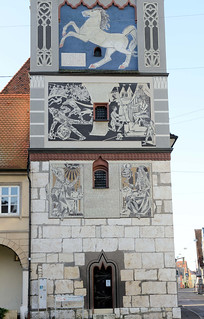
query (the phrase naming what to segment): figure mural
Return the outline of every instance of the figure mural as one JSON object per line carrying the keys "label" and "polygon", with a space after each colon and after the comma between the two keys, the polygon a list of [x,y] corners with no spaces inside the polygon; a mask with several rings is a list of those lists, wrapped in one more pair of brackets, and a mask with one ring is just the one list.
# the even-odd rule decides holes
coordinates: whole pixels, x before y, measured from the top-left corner
{"label": "figure mural", "polygon": [[138,165],[138,166],[130,164],[124,164],[121,169],[122,194],[122,210],[121,217],[150,217],[152,213],[152,199],[150,177],[150,167],[143,165]]}
{"label": "figure mural", "polygon": [[92,115],[93,112],[89,94],[86,88],[81,84],[54,84],[50,83],[49,86],[48,98],[49,122],[49,140],[84,140],[87,138],[77,129],[77,125],[91,125],[93,116]]}
{"label": "figure mural", "polygon": [[151,91],[149,83],[119,83],[113,88],[111,92],[107,92],[109,96],[109,118],[106,122],[108,127],[104,133],[93,129],[93,123],[97,128],[97,122],[94,122],[93,115],[93,106],[94,102],[92,100],[85,83],[49,83],[48,88],[48,140],[51,141],[111,141],[134,140],[139,142],[142,147],[155,145],[155,128],[151,103]]}
{"label": "figure mural", "polygon": [[83,195],[81,183],[80,178],[80,168],[79,164],[65,164],[57,163],[55,164],[51,164],[50,175],[51,182],[50,197],[50,217],[63,219],[69,217],[83,216],[82,209],[82,201]]}
{"label": "figure mural", "polygon": [[109,129],[115,132],[122,133],[116,136],[116,140],[129,140],[133,139],[140,140],[143,146],[149,145],[155,145],[155,136],[154,121],[152,120],[151,101],[151,93],[149,84],[145,83],[140,83],[136,84],[121,84],[113,89],[111,93],[110,104],[110,124]]}
{"label": "figure mural", "polygon": [[[122,14],[120,9],[114,6],[112,6],[106,10],[99,6],[87,10],[85,6],[80,5],[77,9],[73,9],[65,4],[61,9],[60,34],[59,33],[60,41],[59,47],[60,49],[60,53],[68,57],[69,61],[67,66],[71,67],[75,67],[78,65],[71,62],[74,61],[74,56],[70,54],[73,51],[67,43],[71,40],[73,45],[76,45],[75,53],[84,52],[78,56],[84,57],[85,63],[84,68],[95,69],[101,68],[102,69],[137,69],[137,32],[135,20],[135,8],[128,6],[124,8]],[[94,48],[98,47],[102,49],[102,53],[101,57],[97,59],[94,55]],[[61,61],[61,68],[66,67],[66,63]],[[115,20],[120,21],[116,28],[115,24]],[[83,67],[83,63],[77,66]],[[130,64],[131,60],[133,60],[131,66]]]}

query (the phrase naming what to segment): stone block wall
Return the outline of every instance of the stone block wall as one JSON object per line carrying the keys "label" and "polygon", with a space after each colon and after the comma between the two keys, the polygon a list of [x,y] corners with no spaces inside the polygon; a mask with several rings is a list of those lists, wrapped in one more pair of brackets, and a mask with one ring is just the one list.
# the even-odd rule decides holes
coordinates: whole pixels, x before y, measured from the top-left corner
{"label": "stone block wall", "polygon": [[[49,203],[46,191],[49,183],[49,162],[31,162],[32,197],[32,211],[31,215],[32,229],[32,253],[31,294],[32,318],[39,318],[38,309],[38,281],[40,277],[47,278],[47,316],[51,318],[54,314],[55,295],[62,294],[80,295],[85,297],[85,317],[92,316],[92,310],[88,309],[88,300],[89,288],[87,282],[87,267],[91,254],[97,258],[102,251],[113,258],[118,265],[119,298],[118,306],[110,316],[116,318],[123,317],[127,319],[175,319],[180,318],[180,311],[178,307],[174,252],[173,224],[171,196],[170,165],[168,161],[152,161],[152,187],[154,206],[154,213],[152,217],[140,218],[92,218],[68,218],[64,219],[54,218],[49,218]],[[58,313],[58,318],[74,318],[80,311],[67,310],[60,314],[61,309]]]}

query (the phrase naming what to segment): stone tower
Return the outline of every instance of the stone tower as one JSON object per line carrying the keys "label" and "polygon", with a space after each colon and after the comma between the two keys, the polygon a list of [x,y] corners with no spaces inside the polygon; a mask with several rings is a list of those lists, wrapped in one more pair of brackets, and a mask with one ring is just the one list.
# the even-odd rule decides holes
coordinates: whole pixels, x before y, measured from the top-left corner
{"label": "stone tower", "polygon": [[[163,0],[140,0],[31,0],[31,124],[30,135],[31,223],[32,227],[31,238],[31,318],[40,318],[46,315],[50,318],[74,318],[83,314],[87,318],[98,317],[146,319],[155,318],[180,318],[177,302],[177,291],[175,269],[171,194],[170,157],[171,151],[169,125]],[[73,296],[80,296],[84,303],[84,313],[78,308]]]}

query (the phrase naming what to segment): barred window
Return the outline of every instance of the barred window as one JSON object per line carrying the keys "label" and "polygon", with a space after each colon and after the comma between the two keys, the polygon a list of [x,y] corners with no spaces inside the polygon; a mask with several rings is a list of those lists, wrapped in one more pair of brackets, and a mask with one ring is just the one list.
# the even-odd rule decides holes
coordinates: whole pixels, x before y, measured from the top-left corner
{"label": "barred window", "polygon": [[107,108],[104,106],[97,106],[95,110],[95,120],[107,120]]}
{"label": "barred window", "polygon": [[96,188],[107,188],[109,187],[108,170],[108,162],[102,159],[100,155],[99,157],[95,162],[94,160],[93,167],[93,187]]}
{"label": "barred window", "polygon": [[97,121],[108,121],[109,119],[109,112],[108,103],[94,103],[94,120]]}
{"label": "barred window", "polygon": [[107,186],[107,173],[105,171],[101,170],[97,170],[96,172],[95,170],[94,177],[94,184],[95,188],[106,188]]}

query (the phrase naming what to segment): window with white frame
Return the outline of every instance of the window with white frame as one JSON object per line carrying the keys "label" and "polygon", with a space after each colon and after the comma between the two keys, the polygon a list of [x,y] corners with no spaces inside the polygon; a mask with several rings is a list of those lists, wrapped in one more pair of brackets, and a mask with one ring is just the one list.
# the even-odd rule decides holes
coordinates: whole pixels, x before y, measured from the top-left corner
{"label": "window with white frame", "polygon": [[0,210],[0,215],[8,216],[9,215],[18,215],[19,213],[19,201],[20,201],[19,197],[20,187],[18,186],[0,186],[0,203],[1,201]]}

